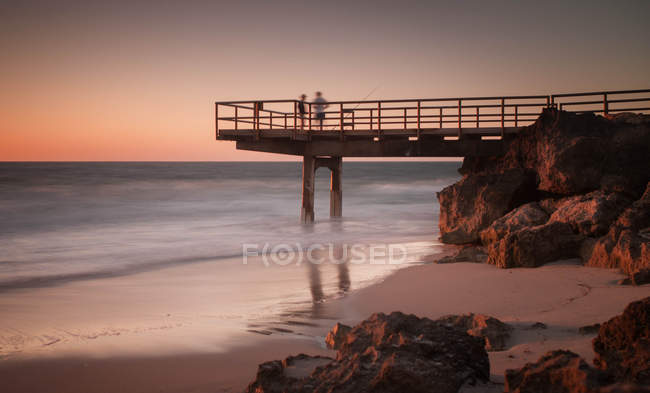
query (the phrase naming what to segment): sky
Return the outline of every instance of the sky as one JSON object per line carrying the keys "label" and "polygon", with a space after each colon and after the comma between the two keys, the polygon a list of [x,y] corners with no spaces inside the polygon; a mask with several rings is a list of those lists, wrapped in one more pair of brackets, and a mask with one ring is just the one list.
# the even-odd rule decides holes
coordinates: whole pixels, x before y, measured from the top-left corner
{"label": "sky", "polygon": [[214,141],[214,101],[261,99],[291,99],[320,90],[328,100],[360,100],[374,90],[369,99],[546,94],[570,92],[650,88],[650,0],[586,1],[380,1],[281,1],[48,1],[2,0],[0,8],[0,161],[209,161],[286,160],[292,157],[236,150],[233,142]]}

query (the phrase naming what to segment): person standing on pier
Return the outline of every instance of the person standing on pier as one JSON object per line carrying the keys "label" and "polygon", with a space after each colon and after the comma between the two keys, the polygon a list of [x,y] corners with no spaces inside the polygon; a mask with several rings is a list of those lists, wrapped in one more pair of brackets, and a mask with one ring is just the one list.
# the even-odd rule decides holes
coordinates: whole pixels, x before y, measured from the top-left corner
{"label": "person standing on pier", "polygon": [[325,117],[325,109],[329,106],[326,100],[322,97],[322,93],[318,90],[315,94],[316,96],[313,102],[315,104],[314,109],[316,113],[316,118],[320,123],[320,128],[322,131],[323,124]]}
{"label": "person standing on pier", "polygon": [[304,120],[306,112],[305,107],[305,103],[306,95],[302,94],[299,101],[298,102],[298,111],[300,118],[301,130],[305,129],[304,128]]}

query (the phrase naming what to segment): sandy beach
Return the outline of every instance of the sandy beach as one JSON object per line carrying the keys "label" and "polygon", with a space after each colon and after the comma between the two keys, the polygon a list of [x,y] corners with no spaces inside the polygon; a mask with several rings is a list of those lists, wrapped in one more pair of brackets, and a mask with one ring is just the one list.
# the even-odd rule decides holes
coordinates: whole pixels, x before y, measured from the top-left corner
{"label": "sandy beach", "polygon": [[[282,319],[245,328],[240,325],[220,323],[100,335],[84,341],[52,344],[56,351],[48,350],[48,345],[38,350],[5,357],[0,363],[0,379],[9,392],[191,392],[240,391],[254,378],[258,363],[300,353],[334,355],[323,346],[323,338],[336,321],[354,325],[374,312],[400,311],[430,318],[470,312],[488,314],[516,327],[506,351],[490,352],[492,382],[502,383],[505,369],[519,367],[552,349],[569,349],[592,360],[591,335],[580,335],[578,327],[602,322],[619,313],[630,302],[650,295],[650,286],[619,286],[616,281],[623,276],[614,270],[581,267],[575,260],[559,261],[536,269],[509,269],[509,271],[485,264],[459,263],[445,265],[427,264],[399,270],[380,283],[313,307],[311,312],[283,315]],[[64,297],[88,283],[67,284],[56,288],[43,288],[29,296],[48,296],[41,304],[57,304],[64,311]],[[177,273],[188,273],[188,267],[167,269],[160,272],[147,273],[139,279],[150,281],[155,274],[161,280],[172,282]],[[93,308],[87,315],[100,315],[114,307],[104,296],[102,301],[91,302]],[[22,293],[5,294],[2,299],[2,310],[7,310],[12,302],[20,302]],[[225,342],[218,337],[229,329],[240,329]],[[531,325],[540,321],[547,329],[531,329]],[[95,288],[99,283],[111,288],[111,279],[94,283]],[[201,265],[192,268],[200,276]],[[101,294],[101,285],[93,291]],[[72,302],[67,305],[74,308],[78,304]]]}

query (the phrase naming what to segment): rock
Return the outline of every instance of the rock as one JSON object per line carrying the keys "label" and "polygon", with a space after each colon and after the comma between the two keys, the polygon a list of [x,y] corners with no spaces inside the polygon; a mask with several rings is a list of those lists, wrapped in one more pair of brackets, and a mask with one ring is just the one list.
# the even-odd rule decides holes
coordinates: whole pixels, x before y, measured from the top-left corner
{"label": "rock", "polygon": [[520,169],[512,169],[499,174],[474,175],[464,178],[459,182],[444,189],[437,194],[441,210],[439,221],[441,240],[445,243],[455,244],[472,243],[479,241],[479,232],[487,227],[495,220],[514,208],[535,198],[536,191],[534,172]]}
{"label": "rock", "polygon": [[602,236],[607,232],[610,226],[616,219],[619,215],[632,201],[618,193],[613,193],[607,194],[600,190],[583,195],[580,195],[562,199],[558,201],[556,209],[550,217],[549,222],[561,222],[569,224],[572,228],[574,232],[580,233],[586,236]]}
{"label": "rock", "polygon": [[583,326],[578,328],[578,332],[583,335],[589,335],[598,333],[599,330],[601,325],[600,323],[595,323],[595,324]]}
{"label": "rock", "polygon": [[541,322],[537,322],[533,324],[527,329],[534,330],[542,330],[547,329],[547,325]]}
{"label": "rock", "polygon": [[557,222],[531,227],[526,227],[517,231],[507,234],[502,240],[491,243],[488,248],[488,263],[502,268],[525,267],[537,267],[549,262],[561,259],[577,257],[580,245],[584,237],[574,233],[569,224]]}
{"label": "rock", "polygon": [[619,268],[625,273],[630,275],[641,269],[650,268],[650,238],[646,237],[647,230],[650,226],[650,183],[648,183],[645,192],[639,200],[623,211],[609,230],[607,234],[597,240],[586,264],[592,266],[611,268]]}
{"label": "rock", "polygon": [[593,341],[593,348],[596,354],[594,362],[597,367],[613,375],[617,381],[645,384],[650,384],[650,296],[642,300],[631,303],[626,307],[622,315],[617,316],[602,324],[597,337]]}
{"label": "rock", "polygon": [[506,370],[504,392],[513,393],[529,393],[590,392],[595,392],[600,388],[607,385],[610,381],[606,374],[590,366],[576,354],[569,351],[558,350],[549,352],[540,358],[537,362],[526,364],[523,368],[515,370]]}
{"label": "rock", "polygon": [[550,216],[543,210],[537,202],[532,202],[523,205],[513,210],[504,216],[496,220],[486,229],[480,232],[480,238],[483,245],[488,245],[503,238],[506,234],[516,231],[525,227],[537,226],[546,223]]}
{"label": "rock", "polygon": [[449,256],[446,256],[437,260],[436,259],[436,263],[441,264],[463,262],[468,262],[485,263],[487,260],[487,253],[484,247],[471,245],[463,247],[454,254]]}
{"label": "rock", "polygon": [[640,285],[649,284],[650,282],[650,268],[641,268],[636,271],[631,275],[630,279],[632,284],[636,285]]}
{"label": "rock", "polygon": [[347,340],[341,340],[336,359],[326,364],[316,367],[309,375],[297,378],[287,376],[287,362],[274,361],[260,364],[256,380],[249,385],[247,391],[259,393],[330,392],[349,393],[356,392],[457,392],[463,386],[469,383],[489,381],[489,368],[488,357],[482,341],[460,330],[429,319],[395,312],[388,315],[378,313],[354,327],[347,334]]}
{"label": "rock", "polygon": [[329,349],[339,349],[342,344],[347,338],[348,334],[352,328],[346,325],[340,324],[342,323],[337,323],[328,333],[325,339],[326,344]]}
{"label": "rock", "polygon": [[507,342],[513,329],[510,325],[506,324],[495,318],[480,314],[475,314],[471,313],[463,315],[452,315],[443,317],[437,320],[447,325],[455,327],[467,332],[470,335],[483,338],[485,342],[485,349],[488,351],[501,351],[506,349]]}

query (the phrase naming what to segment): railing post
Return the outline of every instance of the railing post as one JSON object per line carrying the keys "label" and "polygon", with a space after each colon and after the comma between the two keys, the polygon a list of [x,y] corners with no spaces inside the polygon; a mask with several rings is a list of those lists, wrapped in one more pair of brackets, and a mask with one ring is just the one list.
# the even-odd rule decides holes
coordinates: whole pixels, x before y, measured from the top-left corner
{"label": "railing post", "polygon": [[605,116],[609,115],[608,114],[608,102],[607,93],[604,93],[603,96],[603,111]]}
{"label": "railing post", "polygon": [[344,111],[343,104],[340,104],[340,129],[341,127],[340,134],[340,140],[343,141],[344,139]]}
{"label": "railing post", "polygon": [[501,101],[501,138],[505,137],[504,136],[505,124],[505,99],[502,98]]}
{"label": "railing post", "polygon": [[458,135],[459,139],[461,137],[462,129],[462,103],[460,99],[458,101]]}
{"label": "railing post", "polygon": [[378,131],[378,137],[382,136],[381,135],[381,102],[378,101],[377,105],[378,115],[377,113]]}
{"label": "railing post", "polygon": [[287,115],[285,112],[284,117],[284,128],[286,131],[287,127]]}
{"label": "railing post", "polygon": [[418,101],[417,104],[417,122],[418,136],[420,131],[421,125],[421,101]]}
{"label": "railing post", "polygon": [[308,103],[309,111],[309,116],[308,123],[309,121],[308,127],[310,133],[312,130],[312,107],[311,103]]}
{"label": "railing post", "polygon": [[404,115],[403,120],[404,126],[405,131],[407,128],[407,110],[405,107],[403,111]]}
{"label": "railing post", "polygon": [[501,101],[501,128],[505,128],[505,99],[502,98]]}
{"label": "railing post", "polygon": [[236,105],[234,109],[235,121],[235,125],[234,129],[237,130],[238,130],[238,108]]}
{"label": "railing post", "polygon": [[476,128],[478,128],[480,127],[479,112],[479,107],[477,104],[476,109]]}
{"label": "railing post", "polygon": [[219,134],[219,130],[218,115],[218,103],[215,103],[215,138],[218,138]]}
{"label": "railing post", "polygon": [[552,97],[547,96],[546,99],[546,104],[547,108],[551,106],[552,103],[551,98]]}
{"label": "railing post", "polygon": [[369,115],[370,119],[369,120],[369,124],[370,130],[373,130],[373,109],[370,109],[370,113]]}
{"label": "railing post", "polygon": [[439,128],[442,129],[443,127],[443,108],[441,107],[439,107]]}
{"label": "railing post", "polygon": [[298,104],[295,100],[293,103],[294,108],[293,113],[293,127],[295,131],[297,128],[297,106]]}
{"label": "railing post", "polygon": [[515,105],[514,110],[514,126],[517,127],[518,127],[518,107],[519,106]]}
{"label": "railing post", "polygon": [[355,112],[353,108],[352,113],[351,117],[352,119],[351,129],[354,130],[355,128]]}

